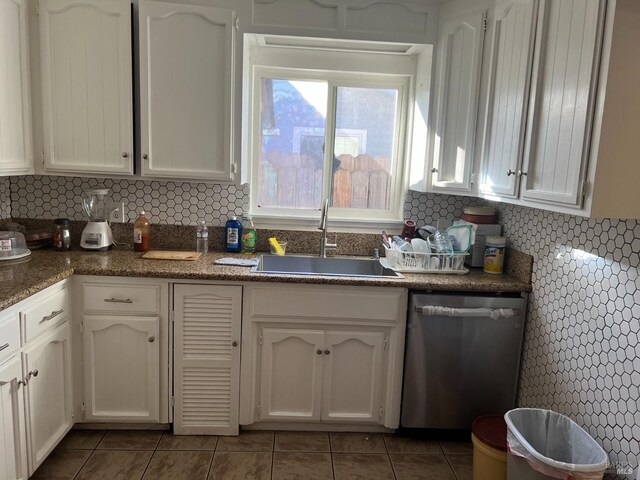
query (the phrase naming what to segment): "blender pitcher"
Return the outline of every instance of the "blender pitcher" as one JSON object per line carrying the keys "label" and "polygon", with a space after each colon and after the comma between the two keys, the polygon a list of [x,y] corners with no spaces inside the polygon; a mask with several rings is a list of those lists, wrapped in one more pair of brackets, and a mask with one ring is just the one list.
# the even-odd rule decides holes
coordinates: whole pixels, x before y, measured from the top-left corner
{"label": "blender pitcher", "polygon": [[88,250],[104,251],[109,249],[113,243],[113,238],[111,230],[107,220],[110,214],[109,189],[91,189],[85,191],[82,198],[82,204],[85,212],[88,216],[89,220],[82,233],[81,240],[81,248]]}

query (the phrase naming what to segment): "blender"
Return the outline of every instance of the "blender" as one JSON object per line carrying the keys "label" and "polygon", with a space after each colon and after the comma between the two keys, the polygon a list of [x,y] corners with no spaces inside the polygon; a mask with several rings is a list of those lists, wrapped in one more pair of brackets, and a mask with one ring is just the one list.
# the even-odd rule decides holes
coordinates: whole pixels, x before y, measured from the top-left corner
{"label": "blender", "polygon": [[82,249],[100,251],[106,251],[112,246],[113,242],[112,232],[107,220],[110,213],[109,204],[109,189],[93,189],[85,191],[82,200],[82,204],[85,212],[88,216],[89,220],[82,233],[80,245]]}

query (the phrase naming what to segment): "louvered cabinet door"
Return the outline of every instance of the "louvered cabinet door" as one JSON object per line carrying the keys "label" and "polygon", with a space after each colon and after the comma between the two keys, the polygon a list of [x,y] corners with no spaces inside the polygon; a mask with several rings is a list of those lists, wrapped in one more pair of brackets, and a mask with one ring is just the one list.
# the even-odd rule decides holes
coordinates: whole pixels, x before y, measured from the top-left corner
{"label": "louvered cabinet door", "polygon": [[239,402],[240,348],[242,286],[193,285],[174,285],[174,394],[175,398],[174,417],[174,434],[200,434],[237,435],[239,431],[238,414]]}
{"label": "louvered cabinet door", "polygon": [[159,346],[159,317],[92,315],[85,315],[83,319],[84,330],[83,339],[84,347],[85,421],[104,422],[116,421],[154,423],[159,421],[159,369],[160,365]]}

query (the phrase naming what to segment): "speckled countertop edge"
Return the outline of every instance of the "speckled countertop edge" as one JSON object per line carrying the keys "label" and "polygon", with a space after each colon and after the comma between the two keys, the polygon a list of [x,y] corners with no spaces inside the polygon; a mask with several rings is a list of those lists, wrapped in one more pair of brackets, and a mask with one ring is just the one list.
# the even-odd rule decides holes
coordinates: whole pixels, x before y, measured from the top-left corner
{"label": "speckled countertop edge", "polygon": [[377,278],[274,274],[251,272],[249,267],[218,265],[213,263],[216,259],[235,255],[218,252],[206,254],[196,261],[165,261],[140,259],[141,255],[127,250],[116,250],[104,253],[73,251],[65,253],[50,251],[33,251],[31,261],[11,266],[0,266],[0,311],[5,309],[50,286],[74,274],[111,276],[235,282],[265,282],[390,287],[425,290],[482,292],[531,292],[531,283],[509,275],[490,275],[474,269],[465,275],[415,274],[403,273],[404,278]]}

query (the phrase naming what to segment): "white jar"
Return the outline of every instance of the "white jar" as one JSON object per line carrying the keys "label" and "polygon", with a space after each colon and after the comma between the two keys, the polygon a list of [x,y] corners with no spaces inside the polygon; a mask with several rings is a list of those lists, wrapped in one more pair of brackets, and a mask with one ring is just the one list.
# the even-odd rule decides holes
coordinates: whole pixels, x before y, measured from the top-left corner
{"label": "white jar", "polygon": [[486,241],[484,259],[484,265],[483,269],[485,273],[496,274],[502,274],[503,272],[504,259],[506,246],[506,237],[487,236]]}

